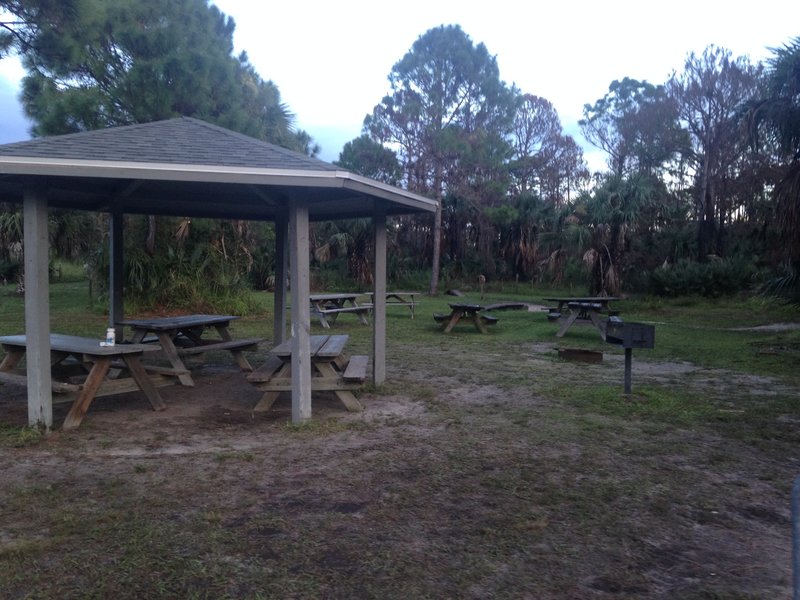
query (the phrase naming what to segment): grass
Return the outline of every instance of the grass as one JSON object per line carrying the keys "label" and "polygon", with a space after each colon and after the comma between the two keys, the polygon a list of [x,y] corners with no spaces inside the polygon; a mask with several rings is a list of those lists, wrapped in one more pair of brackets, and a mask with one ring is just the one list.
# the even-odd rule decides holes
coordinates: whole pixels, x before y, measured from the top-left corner
{"label": "grass", "polygon": [[[498,311],[499,323],[481,336],[468,323],[442,335],[430,313],[447,311],[451,297],[423,298],[414,321],[403,307],[388,309],[387,384],[363,393],[370,418],[339,413],[295,426],[281,416],[215,423],[212,402],[200,416],[170,421],[170,410],[151,418],[128,407],[85,422],[78,431],[48,436],[0,421],[0,463],[5,483],[0,488],[0,590],[9,598],[716,598],[771,598],[789,595],[788,490],[798,469],[798,333],[731,329],[800,320],[788,307],[752,297],[720,300],[635,298],[618,303],[624,319],[656,323],[656,349],[634,351],[634,394],[622,395],[621,350],[603,343],[593,328],[574,328],[560,341],[542,313]],[[85,283],[69,282],[52,285],[52,330],[101,338],[107,319],[102,309],[91,308]],[[234,335],[270,337],[272,316],[270,294],[257,293],[258,313],[234,322]],[[0,335],[23,331],[23,304],[9,285],[1,289]],[[343,314],[331,331],[349,334],[352,353],[369,353],[372,331]],[[557,346],[601,349],[605,360],[597,366],[559,360]],[[494,290],[483,302],[510,300],[534,302],[561,292],[520,286],[512,294]],[[378,410],[391,403],[415,409],[381,416]],[[241,389],[232,387],[226,406],[237,406]],[[685,363],[690,367],[671,373],[665,365]],[[195,402],[213,382],[202,379]],[[212,441],[212,451],[199,451],[203,439]],[[252,362],[265,358],[267,343]],[[160,452],[174,444],[183,452]]]}

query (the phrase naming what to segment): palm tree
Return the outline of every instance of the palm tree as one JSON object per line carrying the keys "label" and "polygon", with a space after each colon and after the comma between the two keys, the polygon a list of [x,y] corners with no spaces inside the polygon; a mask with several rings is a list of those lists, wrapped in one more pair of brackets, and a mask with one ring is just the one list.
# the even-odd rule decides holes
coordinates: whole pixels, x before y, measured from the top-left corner
{"label": "palm tree", "polygon": [[637,174],[626,177],[621,177],[611,174],[596,191],[587,206],[588,218],[593,228],[592,246],[584,255],[583,259],[591,271],[590,294],[617,296],[621,292],[625,277],[629,267],[627,256],[632,234],[645,224],[641,222],[649,207],[653,205],[657,197],[657,187],[653,178],[645,175]]}
{"label": "palm tree", "polygon": [[748,113],[755,142],[759,143],[766,139],[773,142],[784,164],[779,166],[780,176],[774,189],[777,223],[785,251],[786,264],[784,273],[769,285],[772,290],[790,298],[795,303],[800,304],[800,37],[796,37],[784,47],[773,50],[774,56],[768,62],[768,78],[765,98],[752,104]]}

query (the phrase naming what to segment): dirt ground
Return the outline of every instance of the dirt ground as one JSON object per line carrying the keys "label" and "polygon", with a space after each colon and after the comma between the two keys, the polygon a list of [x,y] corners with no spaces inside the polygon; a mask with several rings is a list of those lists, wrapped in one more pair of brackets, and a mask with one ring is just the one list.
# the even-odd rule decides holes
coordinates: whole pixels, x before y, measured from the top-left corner
{"label": "dirt ground", "polygon": [[[177,597],[418,598],[765,598],[791,597],[791,520],[789,494],[793,477],[799,472],[797,415],[776,415],[774,436],[750,431],[736,417],[760,398],[799,393],[778,381],[700,368],[687,363],[634,362],[634,386],[676,386],[703,402],[710,395],[719,400],[718,417],[698,427],[597,413],[548,393],[554,381],[621,382],[622,356],[609,354],[598,366],[555,360],[553,344],[526,344],[512,361],[488,355],[484,369],[529,373],[504,385],[483,381],[480,372],[468,364],[443,373],[432,354],[403,369],[389,367],[389,383],[379,394],[363,393],[364,413],[347,413],[333,396],[315,397],[313,425],[292,428],[290,401],[286,394],[265,415],[251,412],[260,395],[234,367],[202,367],[195,388],[162,388],[167,410],[155,413],[138,393],[96,400],[79,431],[54,433],[38,444],[1,450],[0,558],[57,533],[61,541],[34,554],[31,564],[59,573],[62,597],[76,597],[93,585],[64,561],[69,553],[118,556],[122,551],[92,530],[109,531],[107,522],[96,516],[102,503],[125,505],[125,521],[140,513],[174,534],[148,553],[190,557],[218,574],[195,579],[192,569],[160,596],[144,576],[129,596]],[[25,504],[44,493],[35,485],[58,491],[54,504],[82,522],[73,532]],[[0,386],[0,410],[5,423],[25,424],[24,389]],[[31,581],[6,581],[6,598],[29,597]],[[93,598],[115,590],[107,571],[87,560],[101,584]],[[45,598],[54,586],[43,573],[32,578]],[[67,408],[56,408],[56,422],[62,420]],[[634,395],[619,402],[648,402]],[[209,537],[209,527],[225,539]]]}

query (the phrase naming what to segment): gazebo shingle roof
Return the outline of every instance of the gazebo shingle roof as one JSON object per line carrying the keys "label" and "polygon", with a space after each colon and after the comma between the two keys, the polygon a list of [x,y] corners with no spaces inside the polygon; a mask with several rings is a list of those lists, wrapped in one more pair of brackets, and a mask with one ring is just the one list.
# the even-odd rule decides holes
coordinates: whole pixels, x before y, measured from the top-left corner
{"label": "gazebo shingle roof", "polygon": [[384,183],[354,174],[317,159],[192,118],[181,117],[169,120],[42,138],[0,146],[0,201],[21,202],[32,178],[39,182],[39,188],[47,190],[48,203],[52,207],[97,211],[119,210],[126,213],[265,220],[274,220],[292,203],[302,201],[308,202],[310,218],[317,220],[371,216],[377,206],[383,206],[387,215],[435,211],[435,201]]}
{"label": "gazebo shingle roof", "polygon": [[169,120],[41,138],[0,146],[0,156],[19,156],[58,159],[69,159],[219,166],[313,170],[317,171],[338,170],[335,166],[317,159],[189,117],[181,117]]}

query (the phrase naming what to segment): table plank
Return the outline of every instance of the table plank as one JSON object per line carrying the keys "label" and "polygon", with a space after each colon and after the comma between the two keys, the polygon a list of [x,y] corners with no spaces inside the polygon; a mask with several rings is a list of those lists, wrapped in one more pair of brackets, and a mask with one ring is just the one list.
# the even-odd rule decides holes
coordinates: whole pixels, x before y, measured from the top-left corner
{"label": "table plank", "polygon": [[342,354],[349,338],[349,335],[331,335],[313,356],[320,358],[334,358]]}
{"label": "table plank", "polygon": [[168,330],[210,326],[220,324],[225,324],[241,318],[237,316],[227,315],[216,315],[195,314],[188,315],[139,319],[129,319],[118,322],[119,325],[124,325],[139,328],[146,328],[152,331],[164,331]]}
{"label": "table plank", "polygon": [[[51,367],[57,367],[66,356],[75,356],[83,365],[92,365],[82,384],[67,384],[55,380],[51,383],[55,392],[74,392],[74,400],[63,424],[64,429],[78,428],[94,399],[99,396],[138,390],[143,392],[155,410],[162,410],[165,406],[155,386],[139,361],[139,357],[148,352],[158,352],[160,347],[149,344],[117,344],[110,346],[101,346],[99,341],[89,338],[59,334],[50,334],[51,354],[56,357]],[[3,369],[9,371],[15,366],[27,349],[27,339],[25,335],[0,336],[0,343],[6,351],[13,353],[16,360],[2,362]],[[112,364],[121,358],[131,375],[131,378],[106,379]],[[27,384],[27,375],[19,375],[3,371],[4,378],[23,385]]]}
{"label": "table plank", "polygon": [[[350,335],[320,335],[310,336],[311,364],[311,390],[315,392],[322,391],[332,391],[349,411],[360,411],[364,408],[351,391],[363,388],[363,381],[345,381],[342,372],[347,362],[347,357],[343,352]],[[247,380],[265,392],[253,410],[259,412],[269,410],[281,392],[291,391],[292,387],[291,368],[292,338],[275,347],[270,352],[272,356],[266,365],[256,370]],[[280,367],[274,360],[280,361]]]}
{"label": "table plank", "polygon": [[[66,352],[72,354],[77,353],[102,357],[160,351],[159,347],[148,344],[116,344],[112,346],[100,346],[100,340],[96,341],[90,338],[59,334],[50,334],[50,349],[54,351]],[[0,336],[0,345],[21,348],[27,348],[26,335]]]}

